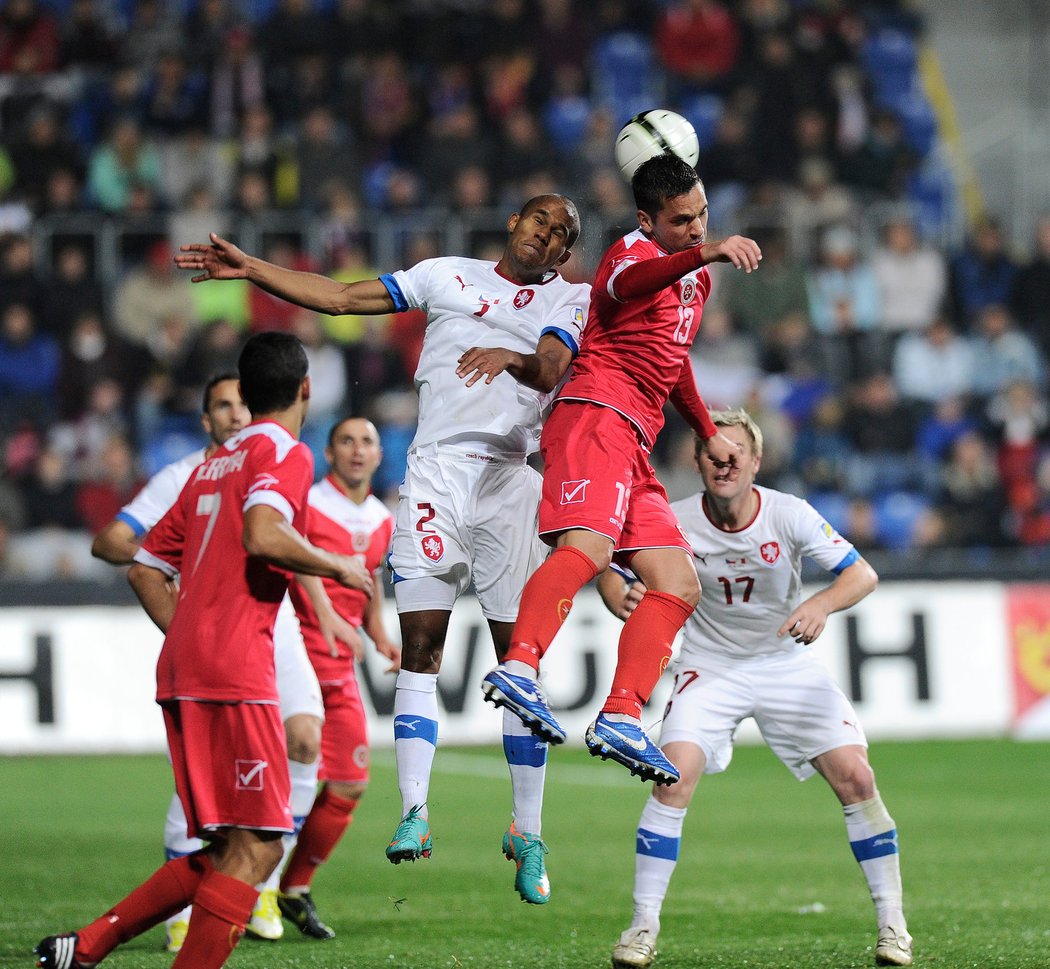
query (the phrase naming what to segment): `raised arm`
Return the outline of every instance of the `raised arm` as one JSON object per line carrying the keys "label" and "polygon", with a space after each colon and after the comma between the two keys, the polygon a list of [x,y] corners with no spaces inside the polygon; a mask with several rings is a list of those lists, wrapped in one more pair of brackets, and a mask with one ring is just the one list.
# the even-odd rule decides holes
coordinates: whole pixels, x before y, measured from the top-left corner
{"label": "raised arm", "polygon": [[622,269],[613,282],[613,291],[619,300],[624,301],[653,294],[669,286],[688,273],[714,262],[728,262],[748,273],[756,270],[762,257],[760,249],[755,241],[735,234],[723,240],[703,244],[669,255],[635,262]]}
{"label": "raised arm", "polygon": [[290,270],[247,254],[215,233],[210,233],[210,245],[196,243],[182,246],[174,261],[179,268],[199,272],[191,281],[195,283],[212,280],[246,279],[273,295],[304,307],[332,315],[377,315],[395,312],[394,300],[380,280],[367,280],[345,284],[319,274]]}
{"label": "raised arm", "polygon": [[742,447],[721,434],[711,419],[706,405],[697,389],[691,363],[687,355],[683,363],[678,380],[672,389],[669,400],[703,441],[714,461],[724,464],[735,464],[738,456],[742,453]]}
{"label": "raised arm", "polygon": [[484,376],[486,384],[491,384],[497,375],[505,371],[527,387],[549,394],[556,387],[571,363],[573,354],[567,344],[555,334],[548,333],[541,336],[534,353],[524,354],[504,348],[486,348],[472,347],[460,357],[456,372],[459,377],[466,378],[466,384],[469,388]]}

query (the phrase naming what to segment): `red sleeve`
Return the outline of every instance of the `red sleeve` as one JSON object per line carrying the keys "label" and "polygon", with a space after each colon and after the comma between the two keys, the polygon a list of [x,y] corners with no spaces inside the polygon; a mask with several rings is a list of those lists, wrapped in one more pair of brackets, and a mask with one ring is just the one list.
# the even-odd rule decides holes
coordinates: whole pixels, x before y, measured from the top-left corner
{"label": "red sleeve", "polygon": [[697,389],[690,360],[687,355],[684,361],[678,379],[669,397],[670,401],[691,427],[702,439],[707,440],[718,432],[711,418],[706,405]]}
{"label": "red sleeve", "polygon": [[613,279],[612,288],[617,299],[625,301],[659,292],[687,274],[707,264],[703,254],[704,244],[674,254],[631,262]]}
{"label": "red sleeve", "polygon": [[186,533],[186,493],[193,479],[192,475],[179,497],[160,520],[147,534],[141,546],[147,552],[166,563],[177,572],[181,572],[181,565]]}

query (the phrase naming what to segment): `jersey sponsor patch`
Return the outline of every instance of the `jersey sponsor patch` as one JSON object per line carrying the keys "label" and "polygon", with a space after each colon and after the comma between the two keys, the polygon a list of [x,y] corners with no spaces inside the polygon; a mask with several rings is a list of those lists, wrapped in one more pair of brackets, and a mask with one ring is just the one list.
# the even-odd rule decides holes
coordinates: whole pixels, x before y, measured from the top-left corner
{"label": "jersey sponsor patch", "polygon": [[429,535],[421,540],[421,547],[424,555],[433,561],[438,561],[442,558],[444,553],[443,542],[440,536],[436,535]]}
{"label": "jersey sponsor patch", "polygon": [[760,546],[760,552],[762,561],[767,565],[774,565],[780,556],[780,550],[779,543],[775,541],[767,541]]}
{"label": "jersey sponsor patch", "polygon": [[525,288],[518,291],[513,300],[514,307],[519,310],[525,308],[533,299],[535,295],[535,291],[531,289]]}
{"label": "jersey sponsor patch", "polygon": [[590,479],[579,479],[579,480],[562,481],[561,504],[563,505],[575,503],[583,503],[586,499],[586,487],[590,483]]}

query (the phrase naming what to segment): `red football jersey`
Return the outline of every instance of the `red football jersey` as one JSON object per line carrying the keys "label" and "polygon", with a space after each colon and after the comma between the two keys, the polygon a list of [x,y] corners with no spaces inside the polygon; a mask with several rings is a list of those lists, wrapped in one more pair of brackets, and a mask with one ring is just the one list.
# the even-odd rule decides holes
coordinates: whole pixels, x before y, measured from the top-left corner
{"label": "red football jersey", "polygon": [[612,245],[602,257],[593,286],[589,315],[570,377],[558,398],[587,400],[614,408],[632,422],[651,447],[663,425],[663,408],[688,361],[688,351],[699,329],[703,305],[711,290],[711,278],[707,267],[691,272],[672,285],[652,295],[623,302],[612,295],[615,277],[632,263],[668,255],[638,228]]}
{"label": "red football jersey", "polygon": [[[337,553],[357,556],[369,573],[375,573],[384,563],[390,544],[394,522],[393,516],[383,503],[371,495],[359,505],[346,496],[330,478],[326,477],[309,490],[306,537],[317,546]],[[320,683],[341,683],[353,675],[353,655],[347,644],[337,641],[339,656],[333,657],[321,633],[313,605],[298,582],[292,582],[291,594],[309,656]],[[368,600],[363,592],[345,587],[328,578],[322,581],[336,611],[354,626],[361,626]]]}
{"label": "red football jersey", "polygon": [[157,700],[184,699],[278,702],[273,656],[273,629],[278,607],[288,588],[289,574],[246,552],[242,543],[244,513],[260,503],[277,509],[299,532],[305,532],[307,495],[314,474],[311,451],[275,422],[263,420],[252,424],[229,440],[191,474],[177,501],[148,535],[135,560],[181,577],[178,603],[163,644],[157,667]]}

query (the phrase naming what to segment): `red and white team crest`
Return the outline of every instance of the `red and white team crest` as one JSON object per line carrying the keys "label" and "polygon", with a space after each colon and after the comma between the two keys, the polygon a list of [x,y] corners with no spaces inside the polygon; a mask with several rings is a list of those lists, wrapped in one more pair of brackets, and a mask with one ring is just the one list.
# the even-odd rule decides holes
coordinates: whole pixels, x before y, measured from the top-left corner
{"label": "red and white team crest", "polygon": [[428,558],[434,561],[439,561],[443,556],[444,551],[441,537],[437,535],[427,535],[421,542],[422,551]]}
{"label": "red and white team crest", "polygon": [[366,531],[355,531],[351,537],[351,541],[354,551],[359,553],[368,551],[371,540],[371,534]]}
{"label": "red and white team crest", "polygon": [[521,289],[516,294],[513,300],[513,304],[516,309],[523,309],[531,302],[535,294],[533,289]]}
{"label": "red and white team crest", "polygon": [[693,301],[696,293],[696,285],[694,279],[685,279],[681,285],[681,295],[680,297],[682,305],[687,305]]}
{"label": "red and white team crest", "polygon": [[586,498],[586,487],[590,483],[589,479],[580,479],[582,480],[562,481],[561,504],[583,503]]}
{"label": "red and white team crest", "polygon": [[768,565],[773,565],[778,559],[780,555],[780,549],[779,544],[775,541],[770,541],[761,545],[760,550],[761,557],[764,563]]}

